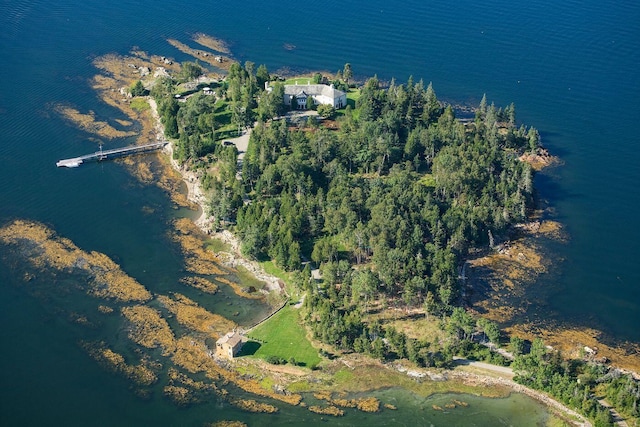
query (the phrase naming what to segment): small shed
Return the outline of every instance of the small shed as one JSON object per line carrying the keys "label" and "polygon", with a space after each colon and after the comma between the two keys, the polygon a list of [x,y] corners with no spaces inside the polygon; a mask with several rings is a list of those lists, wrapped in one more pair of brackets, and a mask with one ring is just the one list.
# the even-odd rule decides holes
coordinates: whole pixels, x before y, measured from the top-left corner
{"label": "small shed", "polygon": [[238,332],[232,331],[220,338],[216,342],[216,355],[221,357],[225,357],[229,359],[233,359],[240,350],[243,344],[242,337]]}

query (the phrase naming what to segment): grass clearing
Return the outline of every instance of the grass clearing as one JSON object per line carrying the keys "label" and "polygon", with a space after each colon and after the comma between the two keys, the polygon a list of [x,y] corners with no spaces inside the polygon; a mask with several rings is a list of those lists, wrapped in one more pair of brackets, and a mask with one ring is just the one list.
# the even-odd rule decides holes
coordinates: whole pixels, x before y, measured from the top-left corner
{"label": "grass clearing", "polygon": [[[356,89],[350,88],[347,93],[347,106],[350,106],[352,111],[353,116],[356,121],[359,117],[359,110],[356,109],[357,102],[361,94],[360,89]],[[346,110],[341,109],[336,111],[336,117],[340,117],[344,115]]]}
{"label": "grass clearing", "polygon": [[288,79],[287,79],[282,83],[285,85],[302,85],[315,84],[313,81],[313,76],[309,75],[311,76],[301,76]]}
{"label": "grass clearing", "polygon": [[288,275],[285,271],[278,267],[277,267],[273,261],[269,260],[270,261],[266,261],[260,262],[260,264],[263,268],[267,274],[275,276],[283,280],[287,280],[288,279]]}
{"label": "grass clearing", "polygon": [[130,106],[132,109],[138,112],[142,112],[147,110],[150,109],[150,106],[146,99],[142,98],[133,98],[131,101]]}
{"label": "grass clearing", "polygon": [[507,387],[499,386],[488,387],[480,385],[467,384],[463,381],[454,380],[450,381],[417,381],[404,373],[382,367],[378,362],[356,356],[351,362],[353,368],[341,368],[334,373],[331,381],[312,388],[319,390],[323,390],[357,393],[393,387],[400,387],[424,397],[439,393],[466,393],[491,397],[505,397],[511,392]]}
{"label": "grass clearing", "polygon": [[259,348],[255,351],[254,356],[264,359],[270,356],[275,356],[287,360],[294,358],[299,366],[313,367],[320,363],[321,359],[318,353],[318,350],[311,346],[310,342],[306,339],[306,332],[304,328],[300,323],[298,317],[298,311],[288,304],[279,312],[267,321],[257,327],[249,334],[249,338],[258,340],[261,344]]}
{"label": "grass clearing", "polygon": [[350,89],[347,93],[347,99],[348,101],[352,101],[353,103],[352,107],[355,108],[355,104],[358,100],[359,99],[361,94],[361,90],[359,89]]}
{"label": "grass clearing", "polygon": [[259,263],[268,275],[274,276],[284,281],[284,282],[288,282],[292,280],[291,273],[286,272],[275,264],[273,261],[269,260],[270,261],[263,261]]}

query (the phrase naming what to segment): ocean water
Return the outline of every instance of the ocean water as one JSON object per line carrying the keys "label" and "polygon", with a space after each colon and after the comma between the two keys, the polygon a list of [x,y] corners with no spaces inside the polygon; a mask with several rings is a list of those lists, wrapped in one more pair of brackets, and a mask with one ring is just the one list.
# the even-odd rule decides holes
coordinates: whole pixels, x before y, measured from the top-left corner
{"label": "ocean water", "polygon": [[[565,163],[536,177],[541,196],[554,208],[554,218],[565,224],[571,241],[553,248],[561,261],[553,273],[541,278],[540,304],[532,306],[527,316],[601,330],[609,340],[640,342],[640,295],[638,264],[640,172],[637,162],[640,85],[640,5],[633,2],[566,1],[511,2],[504,0],[481,2],[407,1],[392,4],[381,0],[347,3],[334,1],[303,3],[288,1],[203,2],[59,0],[1,0],[0,9],[0,225],[18,217],[43,222],[84,249],[104,252],[153,292],[170,290],[182,269],[182,256],[167,235],[169,221],[175,214],[166,195],[157,188],[139,185],[119,163],[87,165],[75,170],[56,170],[55,161],[93,151],[96,145],[87,134],[65,123],[51,108],[56,103],[70,104],[82,111],[93,110],[100,118],[117,118],[119,113],[98,101],[87,80],[96,73],[90,60],[105,53],[126,53],[133,47],[183,60],[189,59],[166,43],[168,37],[188,42],[191,34],[202,31],[228,41],[238,60],[266,64],[269,69],[324,70],[334,72],[350,61],[356,77],[406,80],[410,75],[433,84],[439,98],[476,105],[484,94],[497,105],[516,104],[518,119],[541,130],[544,144]],[[217,402],[179,410],[161,398],[143,401],[134,396],[125,381],[100,369],[77,344],[88,333],[60,317],[51,301],[34,297],[15,270],[0,262],[0,352],[0,424],[5,425],[197,425],[218,419],[243,419],[251,425],[288,424],[322,422],[305,411],[290,408],[273,418],[242,414]],[[472,406],[488,418],[451,415],[446,421],[431,412],[421,419],[419,413],[432,405],[406,396],[397,414],[375,418],[355,414],[333,423],[379,423],[389,425],[497,425],[522,425],[513,410],[521,403],[539,415],[527,418],[532,426],[544,420],[544,411],[526,398],[517,404],[509,400],[479,400]],[[128,140],[109,141],[106,149],[129,144]]]}

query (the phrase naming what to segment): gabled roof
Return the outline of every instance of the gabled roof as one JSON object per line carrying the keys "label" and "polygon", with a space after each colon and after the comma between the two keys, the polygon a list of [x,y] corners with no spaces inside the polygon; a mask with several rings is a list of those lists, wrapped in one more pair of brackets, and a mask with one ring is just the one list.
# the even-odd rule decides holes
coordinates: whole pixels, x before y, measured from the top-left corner
{"label": "gabled roof", "polygon": [[221,344],[227,343],[229,346],[234,347],[240,342],[242,341],[242,339],[241,335],[235,332],[230,332],[225,335],[217,340],[216,344],[223,345]]}
{"label": "gabled roof", "polygon": [[284,91],[285,95],[300,97],[303,93],[305,97],[306,96],[318,96],[322,95],[334,99],[344,95],[344,92],[338,90],[333,87],[328,85],[318,84],[311,84],[307,85],[284,85]]}

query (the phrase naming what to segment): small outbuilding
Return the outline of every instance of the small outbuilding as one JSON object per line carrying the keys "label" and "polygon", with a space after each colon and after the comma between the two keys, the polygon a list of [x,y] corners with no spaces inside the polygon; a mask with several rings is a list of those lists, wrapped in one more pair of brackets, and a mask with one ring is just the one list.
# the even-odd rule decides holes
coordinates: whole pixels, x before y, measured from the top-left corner
{"label": "small outbuilding", "polygon": [[238,332],[234,331],[228,333],[216,341],[216,355],[220,357],[224,357],[229,359],[233,359],[241,349],[243,344],[242,337]]}

